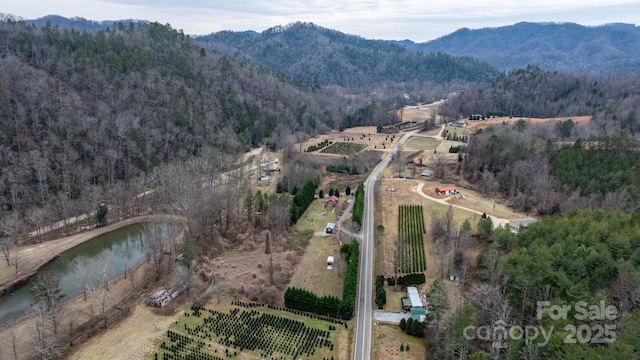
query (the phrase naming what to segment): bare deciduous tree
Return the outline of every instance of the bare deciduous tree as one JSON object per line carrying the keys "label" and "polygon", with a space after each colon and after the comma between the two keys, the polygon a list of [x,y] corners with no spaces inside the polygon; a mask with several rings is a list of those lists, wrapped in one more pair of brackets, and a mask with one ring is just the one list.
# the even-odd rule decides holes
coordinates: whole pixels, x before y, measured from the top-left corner
{"label": "bare deciduous tree", "polygon": [[89,289],[88,285],[89,280],[92,275],[92,269],[90,269],[90,260],[87,256],[81,255],[74,258],[70,265],[70,268],[72,271],[76,280],[83,292],[84,300],[87,301],[87,292]]}
{"label": "bare deciduous tree", "polygon": [[30,290],[32,294],[32,301],[34,305],[42,304],[47,312],[52,325],[54,334],[57,334],[58,326],[61,320],[62,300],[66,295],[63,293],[59,283],[59,279],[57,275],[51,272],[43,271],[37,275],[32,283]]}
{"label": "bare deciduous tree", "polygon": [[164,231],[165,225],[159,222],[152,222],[146,226],[142,236],[145,247],[147,254],[147,259],[149,262],[152,258],[156,269],[156,272],[159,276],[161,268],[160,267],[163,250],[164,238]]}
{"label": "bare deciduous tree", "polygon": [[445,154],[441,153],[434,153],[431,158],[431,161],[434,174],[433,174],[436,179],[439,179],[444,177],[444,171],[446,164]]}
{"label": "bare deciduous tree", "polygon": [[33,316],[29,324],[33,348],[38,358],[42,360],[54,359],[59,358],[62,354],[62,348],[58,339],[55,333],[54,327],[50,318],[50,313],[47,309],[45,304],[39,303],[32,308]]}
{"label": "bare deciduous tree", "polygon": [[193,259],[187,263],[177,262],[174,266],[174,270],[172,276],[173,282],[175,287],[182,287],[185,289],[187,297],[190,295],[190,292],[194,284],[197,279],[197,260]]}
{"label": "bare deciduous tree", "polygon": [[90,292],[90,296],[96,304],[98,308],[99,315],[102,317],[103,323],[104,328],[108,328],[108,288],[104,286],[98,285],[92,287]]}

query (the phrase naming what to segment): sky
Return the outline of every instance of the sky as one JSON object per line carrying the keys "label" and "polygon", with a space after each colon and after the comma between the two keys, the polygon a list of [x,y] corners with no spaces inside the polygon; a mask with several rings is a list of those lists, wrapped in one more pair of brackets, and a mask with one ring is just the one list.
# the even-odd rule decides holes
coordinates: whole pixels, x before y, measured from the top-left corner
{"label": "sky", "polygon": [[174,29],[182,29],[186,34],[199,35],[225,30],[240,31],[249,30],[262,31],[274,26],[287,24],[298,21],[311,22],[317,25],[370,39],[399,40],[409,39],[418,42],[425,42],[451,33],[461,28],[475,29],[510,25],[520,22],[571,22],[583,25],[594,26],[610,23],[625,23],[638,24],[640,17],[640,0],[544,0],[538,1],[482,0],[316,0],[83,0],[15,0],[0,6],[0,13],[11,14],[28,19],[33,19],[47,15],[59,15],[67,17],[81,17],[92,20],[140,19],[170,24]]}

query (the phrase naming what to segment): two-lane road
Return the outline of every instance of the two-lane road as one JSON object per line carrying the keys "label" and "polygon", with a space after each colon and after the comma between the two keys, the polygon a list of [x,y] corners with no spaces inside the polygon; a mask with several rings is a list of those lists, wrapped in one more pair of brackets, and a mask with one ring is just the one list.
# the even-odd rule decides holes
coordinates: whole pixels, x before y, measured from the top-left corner
{"label": "two-lane road", "polygon": [[373,321],[372,309],[373,299],[373,272],[374,268],[373,259],[374,233],[374,196],[375,182],[382,171],[389,163],[393,157],[399,150],[402,145],[417,131],[411,131],[404,135],[387,155],[376,167],[372,172],[364,184],[365,196],[363,218],[363,236],[361,246],[361,254],[359,274],[359,285],[357,307],[357,312],[356,335],[354,347],[354,359],[359,360],[367,360],[371,358],[372,321]]}

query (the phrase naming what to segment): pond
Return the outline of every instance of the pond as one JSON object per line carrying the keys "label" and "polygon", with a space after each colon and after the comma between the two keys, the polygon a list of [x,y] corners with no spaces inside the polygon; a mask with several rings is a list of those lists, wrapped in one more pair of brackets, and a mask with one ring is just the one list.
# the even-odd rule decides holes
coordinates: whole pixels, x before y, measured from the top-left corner
{"label": "pond", "polygon": [[[66,296],[63,301],[70,299],[82,294],[82,287],[71,265],[74,260],[80,256],[85,256],[87,267],[92,276],[89,276],[88,283],[93,286],[99,283],[97,272],[104,268],[109,279],[113,279],[123,275],[126,269],[130,269],[137,266],[146,259],[146,247],[143,240],[144,236],[161,236],[164,241],[176,235],[177,226],[171,224],[133,224],[96,237],[62,253],[59,257],[49,264],[41,268],[38,272],[47,271],[55,273],[60,280],[60,287]],[[22,315],[30,308],[32,297],[30,290],[32,278],[26,285],[6,295],[0,299],[0,321],[6,322]]]}

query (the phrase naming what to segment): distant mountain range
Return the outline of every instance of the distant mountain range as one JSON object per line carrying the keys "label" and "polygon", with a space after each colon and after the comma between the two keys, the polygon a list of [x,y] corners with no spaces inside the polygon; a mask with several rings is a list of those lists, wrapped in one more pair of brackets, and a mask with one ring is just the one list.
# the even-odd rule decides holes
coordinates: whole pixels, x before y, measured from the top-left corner
{"label": "distant mountain range", "polygon": [[[508,26],[474,30],[463,28],[443,37],[424,43],[416,43],[410,40],[397,41],[367,40],[361,37],[348,35],[308,23],[298,23],[272,28],[260,33],[252,31],[236,32],[225,31],[196,37],[196,40],[206,43],[220,52],[236,57],[258,62],[269,68],[296,76],[310,83],[323,84],[333,79],[324,70],[333,71],[336,77],[348,79],[361,76],[360,64],[352,62],[352,57],[360,58],[395,53],[396,60],[401,51],[393,46],[399,46],[430,54],[435,53],[471,58],[488,64],[499,70],[509,70],[533,65],[548,70],[582,73],[640,73],[640,27],[630,24],[615,23],[598,26],[584,26],[573,23],[535,23],[523,22]],[[25,21],[40,27],[45,25],[47,21],[62,28],[75,28],[79,30],[95,31],[111,27],[118,23],[147,22],[142,20],[94,21],[81,18],[67,18],[51,15],[38,19]],[[394,70],[399,63],[386,57],[379,62],[369,61],[371,67],[383,72]],[[477,70],[476,65],[465,61],[462,66],[469,70]],[[453,77],[467,77],[462,73],[457,73]],[[430,61],[441,62],[445,58],[441,57]],[[432,80],[442,78],[442,74],[435,77],[430,75]],[[400,82],[403,76],[396,76]]]}
{"label": "distant mountain range", "polygon": [[367,39],[318,26],[312,23],[303,23],[299,22],[283,26],[278,26],[259,33],[253,32],[235,32],[225,31],[194,38],[199,42],[218,52],[286,74],[296,80],[315,86],[338,85],[348,88],[358,88],[395,83],[413,83],[423,86],[427,83],[480,82],[492,79],[497,73],[495,69],[479,61],[466,57],[452,56],[441,53],[422,53],[388,41]]}
{"label": "distant mountain range", "polygon": [[405,46],[425,52],[441,52],[456,56],[468,56],[490,64],[502,71],[534,65],[543,69],[567,72],[606,73],[640,73],[640,28],[632,24],[623,24],[617,23],[591,27],[584,26],[573,23],[533,23],[523,22],[509,26],[472,30],[465,28],[435,40],[423,43],[415,43],[409,40],[396,42]]}
{"label": "distant mountain range", "polygon": [[31,20],[24,20],[25,22],[36,25],[38,27],[43,27],[49,22],[53,26],[57,26],[61,29],[68,29],[73,28],[79,31],[83,31],[83,30],[91,32],[95,31],[104,30],[107,28],[111,28],[118,23],[122,23],[126,25],[132,23],[136,24],[145,23],[149,23],[149,21],[132,19],[114,20],[98,21],[90,20],[80,17],[76,17],[68,18],[57,15],[48,15],[43,17]]}

